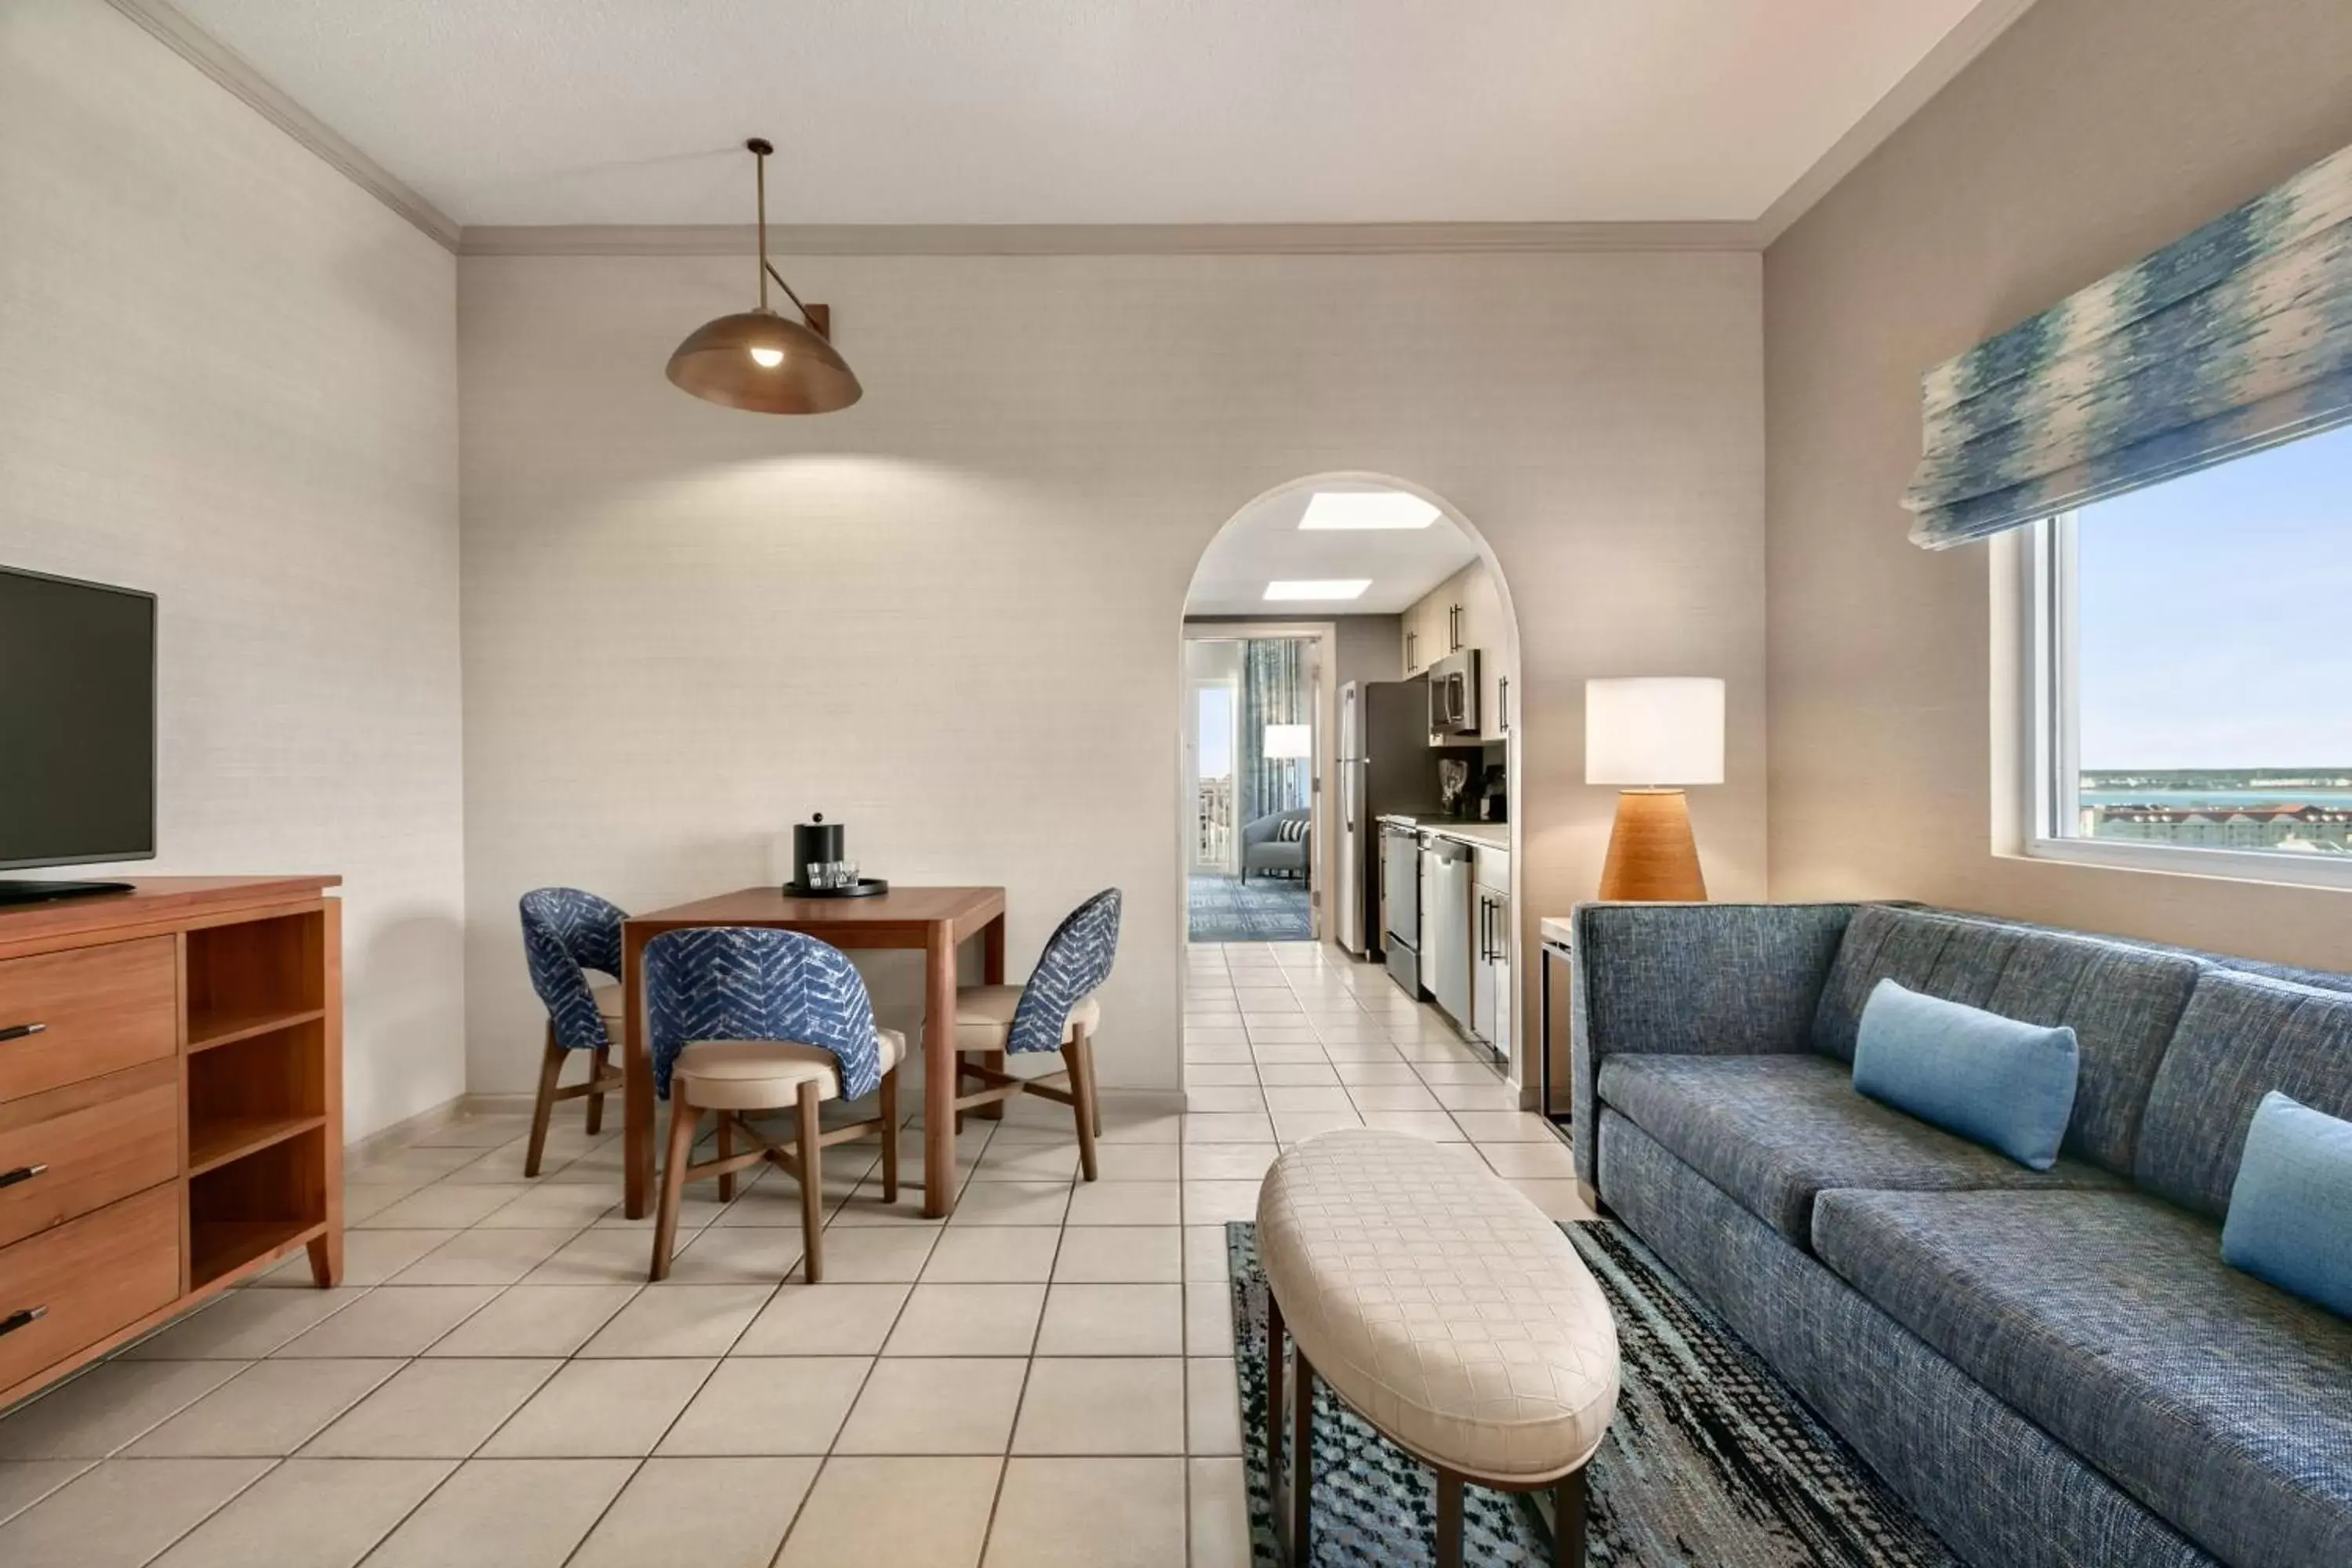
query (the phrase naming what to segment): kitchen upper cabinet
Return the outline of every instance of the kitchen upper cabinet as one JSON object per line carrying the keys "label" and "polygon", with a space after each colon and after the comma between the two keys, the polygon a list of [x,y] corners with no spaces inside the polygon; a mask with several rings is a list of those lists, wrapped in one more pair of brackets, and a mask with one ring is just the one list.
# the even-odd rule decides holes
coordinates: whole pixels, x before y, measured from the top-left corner
{"label": "kitchen upper cabinet", "polygon": [[1511,660],[1506,619],[1495,581],[1484,563],[1475,563],[1444,582],[1404,612],[1401,618],[1404,637],[1404,674],[1410,679],[1455,650],[1473,647],[1479,652],[1479,742],[1501,740],[1507,732],[1509,688],[1517,673]]}
{"label": "kitchen upper cabinet", "polygon": [[1401,618],[1402,636],[1402,668],[1407,679],[1419,675],[1450,651],[1448,640],[1449,617],[1441,593],[1432,593],[1409,608]]}

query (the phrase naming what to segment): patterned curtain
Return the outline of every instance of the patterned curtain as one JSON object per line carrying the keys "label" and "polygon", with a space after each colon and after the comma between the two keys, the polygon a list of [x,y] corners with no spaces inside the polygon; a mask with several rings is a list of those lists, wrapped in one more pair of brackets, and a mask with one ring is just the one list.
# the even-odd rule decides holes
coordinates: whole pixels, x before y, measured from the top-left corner
{"label": "patterned curtain", "polygon": [[1307,805],[1311,760],[1268,759],[1263,754],[1266,725],[1311,722],[1306,641],[1295,638],[1248,639],[1244,646],[1242,683],[1242,738],[1235,767],[1238,821],[1245,823],[1273,813]]}
{"label": "patterned curtain", "polygon": [[2352,420],[2352,148],[2346,149],[2175,243],[1929,373],[1924,381],[1924,456],[1902,505],[1916,516],[1911,539],[1927,549],[1949,548]]}

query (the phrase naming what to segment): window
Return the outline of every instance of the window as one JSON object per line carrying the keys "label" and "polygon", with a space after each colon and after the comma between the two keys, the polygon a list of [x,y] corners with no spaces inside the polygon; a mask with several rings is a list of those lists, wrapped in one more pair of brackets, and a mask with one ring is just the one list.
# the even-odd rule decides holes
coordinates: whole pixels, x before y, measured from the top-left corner
{"label": "window", "polygon": [[2032,530],[2025,555],[2032,644],[2028,660],[2033,854],[2057,858],[2155,866],[2281,880],[2352,883],[2352,426],[2283,445],[2051,519]]}

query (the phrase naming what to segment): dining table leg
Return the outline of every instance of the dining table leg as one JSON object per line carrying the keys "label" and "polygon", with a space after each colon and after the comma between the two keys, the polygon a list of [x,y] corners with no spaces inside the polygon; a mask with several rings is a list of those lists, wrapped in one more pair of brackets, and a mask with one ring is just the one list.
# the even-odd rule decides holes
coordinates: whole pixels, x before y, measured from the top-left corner
{"label": "dining table leg", "polygon": [[623,924],[624,1038],[623,1042],[625,1147],[625,1215],[631,1219],[643,1218],[648,1211],[653,1188],[655,1098],[646,1029],[643,961],[646,934]]}
{"label": "dining table leg", "polygon": [[956,941],[952,927],[944,922],[932,925],[927,942],[926,1000],[924,1028],[924,1216],[945,1217],[951,1210],[955,1187],[955,1113],[952,1106],[958,1084],[955,1021],[957,984]]}
{"label": "dining table leg", "polygon": [[[992,985],[1003,984],[1004,972],[1005,918],[1001,912],[983,927],[982,935],[982,984]],[[985,1120],[1003,1121],[1007,1101],[999,1100],[979,1109],[976,1113]],[[984,1064],[994,1072],[1003,1073],[1007,1066],[1005,1052],[996,1051],[986,1054]]]}

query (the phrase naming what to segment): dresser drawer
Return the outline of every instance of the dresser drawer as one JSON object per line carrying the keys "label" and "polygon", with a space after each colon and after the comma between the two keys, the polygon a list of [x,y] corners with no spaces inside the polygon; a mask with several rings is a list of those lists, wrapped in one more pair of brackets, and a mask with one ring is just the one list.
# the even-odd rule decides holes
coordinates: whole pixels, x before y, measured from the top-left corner
{"label": "dresser drawer", "polygon": [[[162,937],[0,961],[0,1101],[16,1100],[173,1055],[177,1049],[177,962],[174,938]],[[37,1032],[14,1034],[37,1025]]]}
{"label": "dresser drawer", "polygon": [[5,1247],[173,1178],[180,1168],[178,1064],[166,1058],[124,1072],[0,1105],[0,1247]]}
{"label": "dresser drawer", "polygon": [[0,1251],[0,1389],[14,1385],[176,1300],[180,1277],[178,1191],[175,1184],[136,1195]]}

